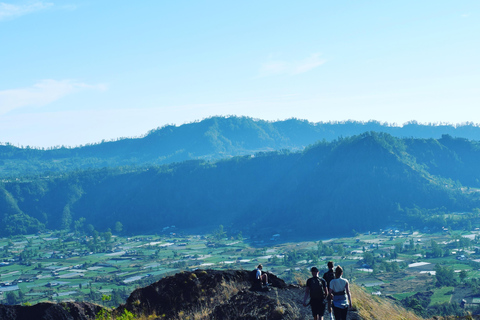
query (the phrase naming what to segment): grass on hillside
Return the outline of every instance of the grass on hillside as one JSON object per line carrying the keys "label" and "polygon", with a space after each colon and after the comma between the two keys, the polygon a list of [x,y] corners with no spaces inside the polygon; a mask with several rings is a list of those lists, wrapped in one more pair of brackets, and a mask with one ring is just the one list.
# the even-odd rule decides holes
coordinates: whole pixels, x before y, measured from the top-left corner
{"label": "grass on hillside", "polygon": [[423,320],[423,318],[410,311],[384,298],[376,296],[370,294],[362,288],[354,284],[351,284],[351,290],[352,294],[353,306],[358,312],[360,317],[364,320],[378,320],[382,319],[397,320]]}
{"label": "grass on hillside", "polygon": [[436,304],[446,303],[450,302],[452,295],[454,291],[454,287],[443,287],[434,291],[434,293],[431,298],[430,306]]}
{"label": "grass on hillside", "polygon": [[401,300],[411,296],[415,294],[417,292],[404,292],[406,293],[393,294],[393,297],[398,300]]}

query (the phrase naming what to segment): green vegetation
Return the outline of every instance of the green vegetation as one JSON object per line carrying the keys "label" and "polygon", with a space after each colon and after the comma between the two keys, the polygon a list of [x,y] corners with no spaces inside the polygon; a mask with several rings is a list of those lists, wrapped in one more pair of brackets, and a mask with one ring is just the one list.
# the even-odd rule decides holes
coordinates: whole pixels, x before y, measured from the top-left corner
{"label": "green vegetation", "polygon": [[[393,297],[422,316],[458,314],[464,311],[458,305],[461,299],[466,299],[470,310],[475,310],[475,296],[479,294],[480,276],[468,271],[461,276],[463,270],[470,270],[480,257],[480,253],[473,250],[478,244],[478,239],[471,236],[480,232],[474,230],[462,236],[472,238],[463,249],[456,232],[423,233],[390,229],[358,235],[353,238],[342,238],[320,241],[292,242],[280,242],[283,235],[277,235],[267,242],[250,239],[239,239],[238,235],[231,235],[220,226],[207,235],[185,235],[177,228],[169,227],[163,234],[128,237],[95,232],[93,234],[57,232],[0,239],[2,246],[0,261],[4,261],[0,269],[0,298],[2,303],[15,304],[32,304],[48,300],[52,301],[83,300],[99,303],[112,308],[122,303],[136,287],[145,286],[166,276],[183,270],[206,269],[254,269],[258,263],[262,263],[266,271],[272,272],[289,282],[303,282],[309,275],[309,268],[314,264],[326,271],[326,261],[331,260],[345,268],[345,277],[357,285],[365,287],[368,292]],[[436,251],[437,246],[443,251],[450,248],[451,254],[439,258],[427,253]],[[96,318],[101,319],[112,316],[107,310]]]}
{"label": "green vegetation", "polygon": [[415,294],[417,292],[408,292],[404,293],[400,293],[391,295],[397,300],[402,300],[411,296]]}
{"label": "green vegetation", "polygon": [[[159,165],[190,160],[217,160],[234,156],[250,155],[260,152],[275,150],[301,150],[305,147],[321,140],[332,141],[341,137],[356,135],[371,131],[384,132],[397,137],[417,137],[423,139],[440,138],[442,134],[476,140],[480,140],[480,127],[470,123],[456,126],[450,125],[423,125],[413,121],[401,127],[394,127],[375,121],[363,122],[351,121],[320,123],[310,123],[304,120],[293,119],[272,122],[249,118],[248,117],[213,117],[177,127],[170,125],[152,130],[141,138],[124,138],[76,147],[57,146],[46,149],[37,149],[30,146],[16,147],[7,142],[0,145],[0,177],[13,178],[41,175],[50,176],[71,171],[132,166],[144,166]],[[422,144],[433,144],[437,151],[441,151],[441,145],[435,146],[435,141],[428,140],[418,144],[420,154],[428,164],[429,151],[422,152]],[[456,161],[455,156],[442,158],[439,164],[443,161]]]}
{"label": "green vegetation", "polygon": [[[476,143],[447,137],[437,140],[398,139],[386,134],[370,132],[362,135],[313,145],[300,152],[280,151],[233,158],[216,162],[193,161],[150,168],[122,168],[80,171],[60,176],[25,178],[18,181],[6,180],[0,184],[0,235],[26,234],[49,229],[91,233],[96,230],[103,234],[113,231],[118,234],[155,233],[168,226],[174,225],[190,232],[204,232],[222,224],[226,231],[248,237],[274,233],[291,234],[291,240],[307,239],[318,233],[319,226],[333,224],[337,216],[343,218],[336,228],[324,228],[321,232],[323,237],[350,236],[354,228],[358,232],[381,228],[394,223],[406,229],[430,228],[437,231],[441,228],[468,229],[480,216],[478,193],[469,187],[480,187],[479,149]],[[437,250],[430,253],[437,257],[444,254]],[[383,269],[396,267],[384,264]]]}
{"label": "green vegetation", "polygon": [[446,286],[448,287],[443,287],[436,290],[435,291],[431,298],[430,306],[433,305],[438,304],[449,303],[452,297],[454,289],[454,287],[450,286]]}
{"label": "green vegetation", "polygon": [[[325,265],[330,258],[344,267],[345,276],[371,293],[393,296],[419,315],[463,314],[459,302],[465,297],[468,310],[475,310],[480,294],[480,231],[475,227],[480,226],[480,143],[446,135],[438,139],[400,139],[385,133],[370,132],[347,138],[318,142],[303,149],[299,144],[306,140],[285,135],[290,124],[298,133],[297,125],[304,126],[305,136],[316,137],[320,127],[296,120],[277,123],[257,122],[247,118],[211,118],[194,125],[195,131],[201,127],[198,141],[191,142],[191,126],[161,128],[140,139],[127,139],[72,149],[62,148],[49,150],[19,149],[10,145],[0,146],[0,172],[5,177],[0,184],[0,298],[8,304],[29,303],[50,300],[89,300],[112,307],[122,303],[133,289],[179,271],[200,268],[232,269],[237,268],[253,269],[260,261],[268,270],[291,282],[302,282],[312,265]],[[251,140],[237,137],[239,127],[252,133]],[[186,159],[195,160],[158,166],[158,164]],[[238,156],[212,162],[206,161],[230,155]],[[350,124],[365,128],[379,123]],[[281,147],[280,151],[265,152]],[[111,315],[99,314],[99,318]]]}

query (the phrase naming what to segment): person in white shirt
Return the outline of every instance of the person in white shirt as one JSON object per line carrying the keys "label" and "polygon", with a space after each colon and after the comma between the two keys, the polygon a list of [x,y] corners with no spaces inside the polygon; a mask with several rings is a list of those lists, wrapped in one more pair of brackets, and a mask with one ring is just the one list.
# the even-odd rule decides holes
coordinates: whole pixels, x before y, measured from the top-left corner
{"label": "person in white shirt", "polygon": [[343,269],[338,265],[335,270],[335,279],[331,280],[329,287],[329,293],[333,295],[333,299],[329,300],[329,304],[328,309],[330,313],[332,310],[332,303],[333,305],[333,311],[336,320],[346,320],[347,318],[348,308],[352,308],[352,303],[348,280],[343,278],[342,277],[343,273]]}
{"label": "person in white shirt", "polygon": [[262,271],[263,267],[262,264],[260,264],[257,266],[256,279],[258,280],[262,283],[266,285],[267,285],[268,281],[268,277],[266,273],[263,273],[262,275]]}

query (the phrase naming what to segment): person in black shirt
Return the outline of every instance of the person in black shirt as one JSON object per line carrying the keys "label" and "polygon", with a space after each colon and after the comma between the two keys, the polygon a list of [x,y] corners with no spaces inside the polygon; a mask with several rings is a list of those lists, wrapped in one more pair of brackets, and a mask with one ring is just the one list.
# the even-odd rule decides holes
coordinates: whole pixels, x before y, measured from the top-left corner
{"label": "person in black shirt", "polygon": [[329,288],[330,282],[332,280],[335,278],[334,269],[334,265],[333,261],[330,261],[327,263],[328,271],[324,273],[323,278],[327,283],[327,288]]}
{"label": "person in black shirt", "polygon": [[[334,265],[333,261],[328,261],[327,265],[328,269],[328,271],[324,273],[323,278],[326,282],[327,284],[327,288],[329,288],[331,280],[335,279],[334,266]],[[327,299],[329,305],[331,304],[332,296],[328,294]],[[333,320],[333,316],[330,312],[330,319]]]}
{"label": "person in black shirt", "polygon": [[306,288],[303,304],[305,306],[307,306],[306,301],[307,297],[310,296],[310,301],[309,303],[311,307],[314,320],[323,320],[323,316],[325,309],[325,299],[327,295],[326,282],[324,279],[319,277],[319,271],[316,267],[312,267],[311,270],[312,278],[307,279]]}

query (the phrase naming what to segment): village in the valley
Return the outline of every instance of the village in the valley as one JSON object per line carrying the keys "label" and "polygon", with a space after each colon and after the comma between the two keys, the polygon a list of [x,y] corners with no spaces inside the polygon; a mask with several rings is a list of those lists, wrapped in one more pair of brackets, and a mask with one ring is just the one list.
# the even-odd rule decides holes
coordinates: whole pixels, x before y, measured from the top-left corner
{"label": "village in the valley", "polygon": [[[102,302],[102,297],[108,296],[111,306],[121,304],[134,289],[154,282],[162,278],[185,270],[206,269],[253,269],[262,262],[265,271],[271,272],[291,283],[303,283],[309,274],[308,269],[314,265],[324,270],[329,259],[344,267],[346,278],[374,294],[401,300],[418,292],[433,291],[431,303],[455,302],[473,306],[480,302],[480,296],[470,284],[480,278],[480,250],[478,246],[479,229],[468,231],[453,231],[446,228],[435,230],[408,231],[394,228],[369,232],[348,238],[298,242],[286,242],[280,234],[273,234],[264,240],[243,238],[241,234],[228,237],[222,227],[209,235],[185,235],[177,228],[171,226],[163,228],[163,233],[155,235],[143,235],[128,237],[95,232],[94,236],[57,232],[0,239],[0,303],[34,304],[43,301],[68,301],[83,300]],[[444,280],[439,281],[436,276],[440,271]]]}

